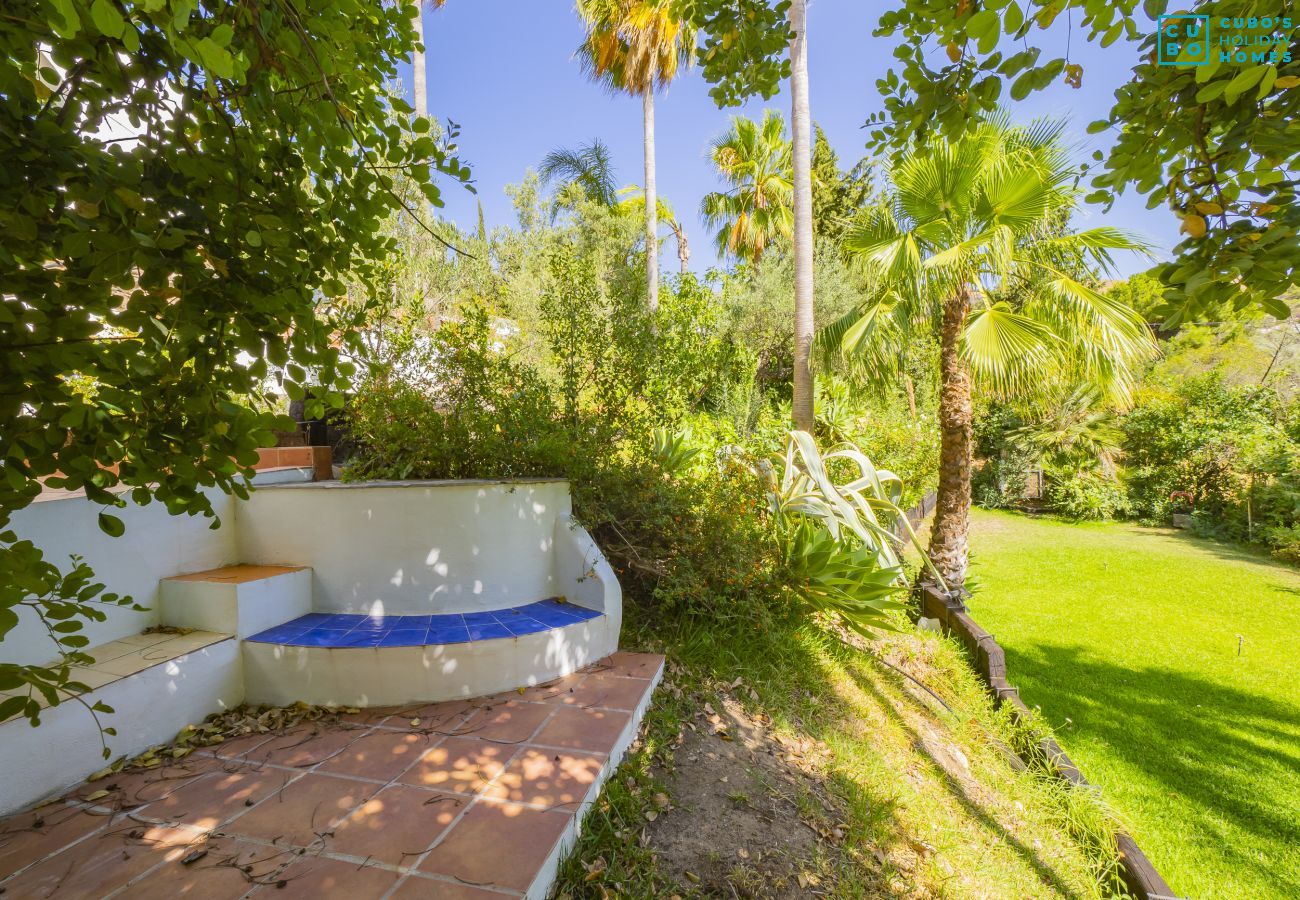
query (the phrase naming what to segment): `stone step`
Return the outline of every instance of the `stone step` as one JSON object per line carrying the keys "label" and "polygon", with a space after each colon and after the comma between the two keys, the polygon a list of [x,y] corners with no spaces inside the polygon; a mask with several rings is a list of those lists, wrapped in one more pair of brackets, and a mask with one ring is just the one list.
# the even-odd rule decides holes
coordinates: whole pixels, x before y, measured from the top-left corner
{"label": "stone step", "polygon": [[312,571],[306,567],[274,565],[236,565],[161,579],[159,591],[161,619],[165,624],[230,634],[244,638],[310,613],[312,606]]}
{"label": "stone step", "polygon": [[[102,765],[99,725],[111,726],[117,734],[103,736],[112,756],[137,754],[150,746],[168,741],[185,725],[201,721],[208,713],[237,705],[244,699],[239,644],[230,634],[196,630],[186,634],[151,631],[85,649],[95,663],[71,668],[71,678],[90,688],[74,700],[70,695],[51,708],[41,697],[40,727],[34,728],[20,715],[0,724],[0,738],[6,774],[0,781],[0,810],[7,811],[68,786]],[[100,724],[86,707],[98,702],[106,703],[115,712],[100,715]]]}

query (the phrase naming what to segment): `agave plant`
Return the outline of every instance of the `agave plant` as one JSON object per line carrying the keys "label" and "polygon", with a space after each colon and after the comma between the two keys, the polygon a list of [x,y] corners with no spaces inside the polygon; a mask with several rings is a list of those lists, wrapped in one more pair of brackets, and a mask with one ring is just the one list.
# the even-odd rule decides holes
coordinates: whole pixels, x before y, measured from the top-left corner
{"label": "agave plant", "polygon": [[673,475],[684,470],[699,453],[700,449],[689,445],[690,435],[687,431],[675,432],[663,427],[655,427],[652,432],[651,454],[665,474]]}
{"label": "agave plant", "polygon": [[[840,445],[823,455],[808,432],[791,431],[779,472],[775,466],[768,466],[768,500],[785,561],[802,597],[817,609],[838,615],[847,626],[862,634],[889,628],[889,612],[903,607],[894,597],[907,588],[899,552],[902,544],[894,529],[904,534],[925,556],[917,537],[899,504],[903,485],[896,474],[876,467],[860,449],[850,443]],[[838,483],[830,472],[841,459],[854,477]]]}

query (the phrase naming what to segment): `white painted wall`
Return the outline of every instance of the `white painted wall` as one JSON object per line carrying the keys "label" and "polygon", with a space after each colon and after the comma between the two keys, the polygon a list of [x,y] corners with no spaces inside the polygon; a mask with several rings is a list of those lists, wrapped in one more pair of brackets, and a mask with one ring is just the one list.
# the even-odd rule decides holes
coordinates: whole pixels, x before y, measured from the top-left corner
{"label": "white painted wall", "polygon": [[[117,736],[105,736],[113,759],[123,755],[132,756],[174,737],[185,725],[201,722],[208,714],[237,706],[244,698],[242,662],[238,640],[224,640],[114,682],[85,695],[88,703],[102,700],[116,711],[101,716],[104,725],[115,727]],[[34,728],[22,717],[0,724],[0,758],[5,774],[0,780],[0,814],[6,814],[72,786],[106,764],[102,755],[98,726],[89,712],[77,702],[67,702],[41,712],[41,724]]]}
{"label": "white painted wall", "polygon": [[426,614],[496,609],[526,603],[563,593],[556,580],[553,541],[556,520],[572,510],[566,481],[373,482],[353,484],[327,482],[261,487],[236,513],[240,562],[308,566],[314,572],[313,597],[316,610],[329,612]]}
{"label": "white painted wall", "polygon": [[[66,570],[70,565],[69,554],[80,554],[95,572],[95,580],[106,585],[107,591],[130,596],[150,610],[146,613],[106,607],[107,620],[101,623],[87,622],[82,633],[89,637],[92,646],[130,636],[159,621],[158,584],[161,578],[235,563],[237,552],[233,524],[235,499],[214,489],[208,495],[224,526],[212,531],[212,520],[198,516],[171,516],[161,503],[107,510],[125,523],[126,531],[121,538],[112,538],[99,529],[96,518],[102,507],[79,496],[39,501],[13,515],[12,526],[21,539],[30,540],[45,553],[46,559]],[[57,656],[57,651],[37,618],[23,608],[18,626],[0,641],[0,662],[41,665]]]}

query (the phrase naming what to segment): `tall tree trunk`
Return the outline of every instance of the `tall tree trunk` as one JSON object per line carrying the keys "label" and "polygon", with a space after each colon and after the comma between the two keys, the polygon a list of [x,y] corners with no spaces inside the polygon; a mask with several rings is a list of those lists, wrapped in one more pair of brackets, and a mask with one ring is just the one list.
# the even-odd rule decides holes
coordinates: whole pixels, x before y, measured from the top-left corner
{"label": "tall tree trunk", "polygon": [[674,232],[677,244],[677,250],[680,266],[680,271],[683,275],[688,272],[689,268],[690,250],[686,234],[683,226],[678,225],[674,228]]}
{"label": "tall tree trunk", "polygon": [[967,568],[969,512],[971,503],[972,407],[972,387],[970,375],[959,354],[959,341],[971,304],[970,288],[964,285],[944,304],[940,355],[941,376],[939,418],[941,435],[938,488],[928,556],[951,592],[963,588]]}
{"label": "tall tree trunk", "polygon": [[646,263],[648,307],[652,312],[658,309],[658,275],[657,202],[655,167],[654,103],[652,87],[647,87],[643,94],[643,106],[646,226]]}
{"label": "tall tree trunk", "polygon": [[[428,117],[428,111],[426,60],[424,49],[416,49],[413,56],[413,84],[414,104],[416,115]],[[423,20],[425,0],[418,0],[415,4],[416,13],[413,22],[420,47],[423,48],[425,36]]]}
{"label": "tall tree trunk", "polygon": [[811,169],[811,122],[809,104],[806,31],[806,0],[793,0],[789,9],[789,21],[793,36],[790,47],[792,112],[795,296],[793,418],[797,428],[812,433],[815,420],[812,376],[810,362],[814,328],[813,243]]}

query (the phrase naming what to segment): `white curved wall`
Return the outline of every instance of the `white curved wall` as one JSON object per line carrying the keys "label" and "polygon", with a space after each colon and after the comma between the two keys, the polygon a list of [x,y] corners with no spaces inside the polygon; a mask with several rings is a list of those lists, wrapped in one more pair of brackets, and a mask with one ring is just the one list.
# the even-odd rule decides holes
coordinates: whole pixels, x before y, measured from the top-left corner
{"label": "white curved wall", "polygon": [[523,480],[507,482],[491,481],[318,483],[262,487],[236,510],[236,530],[240,562],[308,566],[314,571],[313,600],[317,611],[375,614],[422,614],[500,609],[567,593],[556,580],[554,538],[556,519],[569,516],[571,505],[566,481]]}

